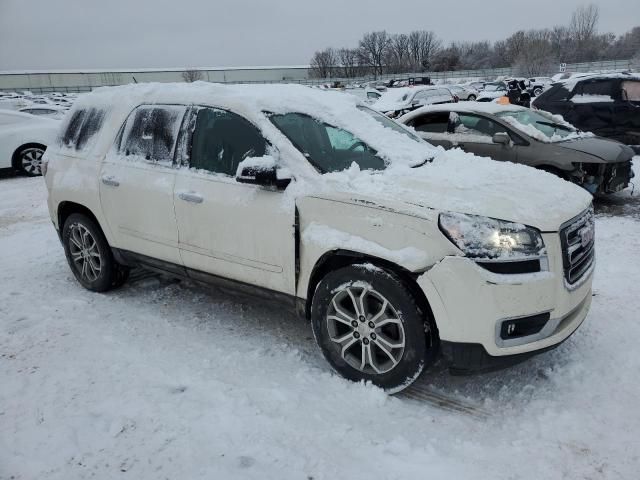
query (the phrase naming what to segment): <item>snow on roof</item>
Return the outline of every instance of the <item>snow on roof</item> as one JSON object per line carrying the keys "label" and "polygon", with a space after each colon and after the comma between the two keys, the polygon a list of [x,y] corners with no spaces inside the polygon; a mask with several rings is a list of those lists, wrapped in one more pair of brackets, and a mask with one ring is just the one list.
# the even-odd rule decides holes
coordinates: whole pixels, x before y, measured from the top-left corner
{"label": "snow on roof", "polygon": [[108,110],[116,108],[126,115],[140,104],[186,104],[203,105],[227,109],[246,117],[264,131],[273,132],[275,128],[264,113],[283,114],[293,112],[309,115],[333,126],[347,130],[375,149],[382,158],[389,162],[398,162],[413,165],[433,156],[433,147],[425,142],[407,140],[405,135],[383,126],[370,115],[356,107],[364,107],[357,97],[339,92],[315,89],[300,85],[280,84],[235,85],[196,82],[192,83],[151,83],[99,88],[75,101],[74,108],[101,106]]}
{"label": "snow on roof", "polygon": [[570,91],[573,90],[577,83],[581,81],[595,79],[617,79],[640,80],[640,74],[627,73],[621,72],[617,72],[613,73],[594,73],[576,74],[564,80],[560,80],[558,83],[563,84],[566,89]]}
{"label": "snow on roof", "polygon": [[401,117],[399,121],[403,123],[421,114],[429,112],[447,112],[451,111],[461,113],[475,113],[496,114],[504,112],[527,110],[523,107],[515,105],[503,105],[490,102],[460,102],[454,103],[425,106],[408,113]]}

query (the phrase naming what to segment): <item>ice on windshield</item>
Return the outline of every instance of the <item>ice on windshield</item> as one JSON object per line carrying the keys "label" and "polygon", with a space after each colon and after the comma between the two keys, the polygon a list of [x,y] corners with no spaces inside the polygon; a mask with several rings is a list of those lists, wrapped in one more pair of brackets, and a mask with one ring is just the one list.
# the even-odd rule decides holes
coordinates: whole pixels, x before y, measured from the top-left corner
{"label": "ice on windshield", "polygon": [[535,139],[547,143],[551,143],[589,136],[592,135],[587,133],[578,131],[568,123],[559,121],[552,116],[543,114],[527,109],[525,110],[510,111],[497,113],[497,116],[501,118],[515,128]]}

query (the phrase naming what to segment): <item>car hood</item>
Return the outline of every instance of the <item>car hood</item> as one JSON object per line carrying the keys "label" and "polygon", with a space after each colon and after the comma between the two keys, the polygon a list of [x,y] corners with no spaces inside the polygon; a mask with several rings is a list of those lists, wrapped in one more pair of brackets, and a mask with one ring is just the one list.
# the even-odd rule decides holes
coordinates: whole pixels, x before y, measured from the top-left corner
{"label": "car hood", "polygon": [[521,165],[497,162],[454,150],[448,152],[440,151],[433,162],[417,168],[403,167],[391,167],[383,172],[360,171],[355,164],[350,170],[325,175],[337,200],[397,211],[434,220],[437,213],[449,211],[484,216],[530,225],[546,232],[558,230],[561,225],[589,207],[592,197],[584,190],[551,174]]}
{"label": "car hood", "polygon": [[592,155],[599,158],[604,162],[609,163],[622,162],[630,160],[634,155],[634,151],[629,147],[619,142],[599,137],[588,137],[555,143],[555,145],[559,147]]}

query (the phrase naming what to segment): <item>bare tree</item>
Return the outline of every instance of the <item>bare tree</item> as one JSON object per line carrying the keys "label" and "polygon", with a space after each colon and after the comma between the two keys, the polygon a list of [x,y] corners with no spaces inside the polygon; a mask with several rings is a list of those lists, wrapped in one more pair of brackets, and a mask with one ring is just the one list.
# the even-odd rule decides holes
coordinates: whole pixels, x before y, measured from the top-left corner
{"label": "bare tree", "polygon": [[357,49],[343,48],[338,51],[338,57],[341,68],[342,73],[341,75],[346,78],[352,78],[358,76],[359,72],[359,55]]}
{"label": "bare tree", "polygon": [[183,72],[182,73],[182,77],[184,81],[189,83],[201,80],[203,80],[204,76],[202,71],[194,69],[188,69]]}
{"label": "bare tree", "polygon": [[327,49],[315,52],[310,62],[311,70],[311,76],[315,78],[331,78],[332,74],[334,71],[338,62],[336,51],[332,48],[327,48]]}
{"label": "bare tree", "polygon": [[390,45],[391,41],[390,37],[385,30],[374,32],[366,33],[360,41],[359,44],[359,51],[362,63],[363,63],[369,66],[373,69],[374,75],[380,75],[383,73],[385,56]]}
{"label": "bare tree", "polygon": [[409,37],[405,34],[396,34],[391,36],[390,44],[388,50],[388,55],[387,66],[391,69],[393,73],[400,73],[405,72],[410,69],[409,50]]}
{"label": "bare tree", "polygon": [[518,74],[524,76],[533,76],[550,74],[553,70],[554,66],[557,62],[553,54],[553,48],[551,40],[553,34],[548,30],[532,30],[525,33],[523,37],[523,43],[521,51],[515,62],[514,66]]}
{"label": "bare tree", "polygon": [[574,45],[574,51],[572,60],[580,62],[592,59],[598,55],[597,38],[597,29],[599,18],[599,8],[593,4],[579,7],[574,11],[569,28]]}
{"label": "bare tree", "polygon": [[442,47],[442,43],[432,31],[412,31],[408,37],[408,47],[410,60],[412,68],[417,71],[422,71],[427,70],[430,66],[434,56]]}

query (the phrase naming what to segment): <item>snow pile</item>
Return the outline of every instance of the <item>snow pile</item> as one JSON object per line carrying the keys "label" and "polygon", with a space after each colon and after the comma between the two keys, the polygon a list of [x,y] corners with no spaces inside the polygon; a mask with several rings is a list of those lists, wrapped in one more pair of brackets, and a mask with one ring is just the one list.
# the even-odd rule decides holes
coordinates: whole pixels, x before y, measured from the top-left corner
{"label": "snow pile", "polygon": [[310,327],[278,306],[260,300],[141,274],[119,291],[99,295],[83,290],[73,278],[48,216],[42,179],[0,179],[0,478],[48,480],[130,478],[138,480],[236,478],[269,480],[310,479],[490,479],[494,480],[585,479],[636,479],[640,470],[640,451],[638,447],[640,383],[636,381],[640,363],[637,341],[640,336],[638,285],[640,281],[640,225],[637,218],[596,217],[598,259],[592,310],[582,327],[562,346],[507,370],[470,377],[451,377],[441,365],[428,370],[406,394],[393,397],[370,385],[352,383],[334,374],[315,346]]}

